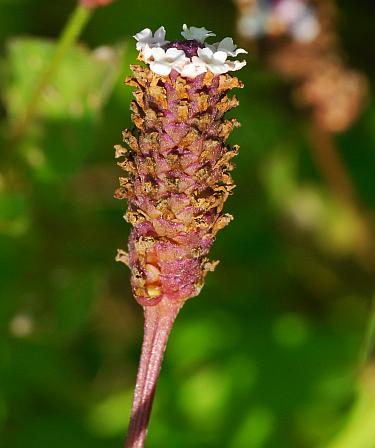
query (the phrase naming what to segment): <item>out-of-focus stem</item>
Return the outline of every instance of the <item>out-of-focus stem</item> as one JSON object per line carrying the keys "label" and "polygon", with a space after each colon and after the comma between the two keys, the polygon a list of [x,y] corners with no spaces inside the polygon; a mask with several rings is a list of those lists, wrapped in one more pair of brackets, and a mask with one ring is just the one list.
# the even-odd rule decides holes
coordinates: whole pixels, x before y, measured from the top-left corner
{"label": "out-of-focus stem", "polygon": [[144,326],[144,336],[141,357],[137,377],[128,432],[125,448],[143,448],[147,432],[154,395],[168,338],[176,317],[183,303],[166,303],[163,299],[158,305],[152,306],[144,306],[144,313],[145,317]]}
{"label": "out-of-focus stem", "polygon": [[374,295],[370,305],[368,321],[366,331],[364,338],[360,355],[359,364],[359,368],[361,374],[366,367],[366,366],[371,360],[372,353],[374,349],[375,339],[375,295]]}
{"label": "out-of-focus stem", "polygon": [[341,431],[332,442],[326,448],[374,448],[375,444],[375,380],[375,367],[370,365],[360,379],[360,386],[359,395],[347,422]]}
{"label": "out-of-focus stem", "polygon": [[371,271],[375,270],[375,239],[374,230],[369,216],[367,211],[362,204],[355,187],[341,158],[337,147],[331,133],[328,132],[316,125],[312,125],[310,134],[311,138],[311,149],[315,160],[330,189],[356,220],[359,227],[358,239],[356,247],[357,253],[363,267]]}
{"label": "out-of-focus stem", "polygon": [[15,123],[12,134],[13,140],[17,141],[21,139],[25,131],[32,122],[35,116],[39,104],[40,98],[44,91],[51,81],[66,54],[76,41],[92,14],[93,10],[83,6],[78,5],[73,12],[71,16],[66,24],[58,41],[54,54],[41,74],[28,101],[27,105],[24,112]]}

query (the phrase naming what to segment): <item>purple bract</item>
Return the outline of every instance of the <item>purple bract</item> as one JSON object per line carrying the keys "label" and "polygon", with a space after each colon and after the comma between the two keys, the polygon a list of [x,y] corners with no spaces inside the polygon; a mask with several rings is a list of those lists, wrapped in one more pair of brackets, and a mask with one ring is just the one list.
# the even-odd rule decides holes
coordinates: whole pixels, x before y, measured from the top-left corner
{"label": "purple bract", "polygon": [[205,46],[204,44],[196,40],[185,40],[183,41],[173,41],[166,45],[165,49],[171,48],[175,48],[184,51],[187,57],[192,58],[193,56],[197,56],[198,47],[199,48],[204,48]]}

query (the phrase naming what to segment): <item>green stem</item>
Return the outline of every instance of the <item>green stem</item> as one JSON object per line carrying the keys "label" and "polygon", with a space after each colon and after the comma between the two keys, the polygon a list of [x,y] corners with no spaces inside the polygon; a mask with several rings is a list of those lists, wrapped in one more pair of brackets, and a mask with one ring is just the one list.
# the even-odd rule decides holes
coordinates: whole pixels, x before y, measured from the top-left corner
{"label": "green stem", "polygon": [[375,337],[375,294],[371,302],[371,306],[365,335],[360,355],[360,367],[361,369],[365,368],[367,364],[371,361],[372,350],[374,349]]}
{"label": "green stem", "polygon": [[345,426],[335,439],[329,444],[327,448],[374,448],[375,444],[375,390],[373,382],[373,370],[370,373],[370,378],[365,379],[364,383],[361,388],[357,401],[350,415],[347,423]]}
{"label": "green stem", "polygon": [[65,26],[57,43],[56,49],[51,59],[40,76],[30,97],[24,113],[14,125],[13,133],[13,137],[16,141],[22,138],[25,131],[32,122],[35,116],[39,103],[42,94],[53,78],[61,62],[67,53],[76,41],[90,18],[93,10],[79,5],[78,4]]}
{"label": "green stem", "polygon": [[363,344],[360,355],[359,372],[358,378],[359,382],[358,396],[349,415],[347,422],[335,439],[328,445],[328,448],[375,448],[375,386],[375,366],[371,359],[371,356],[374,345],[375,337],[375,294],[372,302]]}

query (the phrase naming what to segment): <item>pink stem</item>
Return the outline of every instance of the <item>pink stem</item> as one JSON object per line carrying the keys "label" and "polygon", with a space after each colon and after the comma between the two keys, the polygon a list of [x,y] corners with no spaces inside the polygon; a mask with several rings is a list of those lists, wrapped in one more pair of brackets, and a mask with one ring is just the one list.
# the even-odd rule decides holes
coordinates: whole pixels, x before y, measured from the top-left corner
{"label": "pink stem", "polygon": [[170,303],[166,300],[163,300],[155,306],[144,306],[144,313],[145,318],[144,325],[144,336],[140,361],[137,377],[127,438],[125,444],[125,448],[143,448],[147,432],[154,395],[168,338],[176,317],[183,303]]}

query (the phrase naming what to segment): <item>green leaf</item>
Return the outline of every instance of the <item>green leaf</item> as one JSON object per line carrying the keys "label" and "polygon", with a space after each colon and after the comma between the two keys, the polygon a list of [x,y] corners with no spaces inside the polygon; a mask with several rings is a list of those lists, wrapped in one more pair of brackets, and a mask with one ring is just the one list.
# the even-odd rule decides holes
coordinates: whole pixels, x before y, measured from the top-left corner
{"label": "green leaf", "polygon": [[[37,103],[37,120],[31,122],[24,139],[18,148],[23,160],[29,167],[33,176],[44,182],[59,182],[77,171],[93,148],[95,143],[95,131],[97,118],[113,89],[120,75],[124,46],[116,48],[104,47],[91,51],[78,45],[70,50],[58,67],[51,84],[46,86]],[[11,40],[7,48],[7,64],[6,83],[4,91],[4,100],[11,128],[22,117],[30,102],[37,84],[55,50],[55,43],[39,39],[24,38]]]}
{"label": "green leaf", "polygon": [[[60,65],[52,82],[42,94],[38,108],[39,115],[44,118],[55,119],[87,119],[95,116],[112,90],[114,83],[118,76],[120,57],[119,50],[114,50],[108,47],[102,47],[90,52],[87,48],[77,46],[68,53]],[[30,38],[19,38],[11,41],[8,45],[7,51],[8,57],[8,84],[5,89],[5,97],[6,107],[11,120],[17,119],[23,112],[31,96],[37,81],[54,53],[55,44],[46,40]]]}

